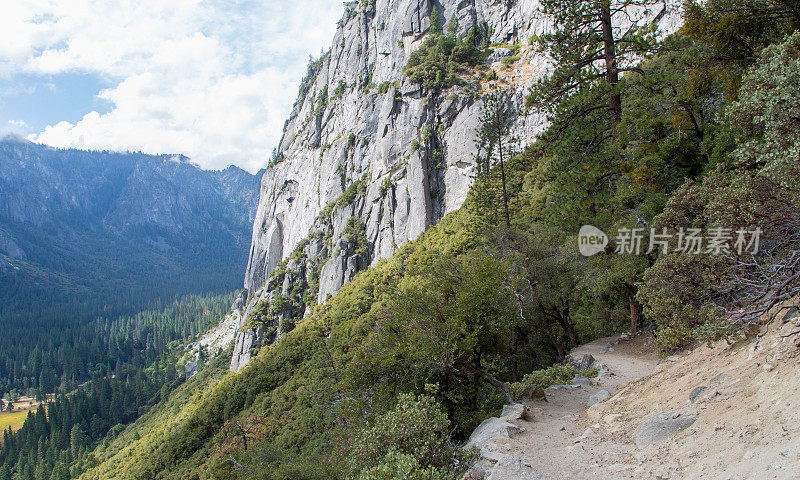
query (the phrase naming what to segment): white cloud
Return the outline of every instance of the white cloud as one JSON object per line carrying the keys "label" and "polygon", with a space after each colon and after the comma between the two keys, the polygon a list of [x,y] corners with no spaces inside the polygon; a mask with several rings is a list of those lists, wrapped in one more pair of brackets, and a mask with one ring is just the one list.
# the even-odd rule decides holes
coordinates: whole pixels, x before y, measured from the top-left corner
{"label": "white cloud", "polygon": [[76,123],[60,122],[28,138],[54,146],[102,149],[139,150],[151,153],[184,153],[205,168],[223,168],[232,162],[252,171],[264,166],[269,150],[277,143],[310,53],[316,54],[331,40],[342,6],[339,0],[240,2],[201,2],[197,0],[66,2],[65,1],[22,1],[0,16],[0,75],[21,72],[43,75],[70,72],[82,72],[119,80],[115,86],[99,93],[99,97],[112,103],[109,113],[89,112]]}
{"label": "white cloud", "polygon": [[0,139],[10,135],[15,136],[21,137],[25,135],[32,130],[26,122],[22,120],[10,119],[4,124],[0,124]]}

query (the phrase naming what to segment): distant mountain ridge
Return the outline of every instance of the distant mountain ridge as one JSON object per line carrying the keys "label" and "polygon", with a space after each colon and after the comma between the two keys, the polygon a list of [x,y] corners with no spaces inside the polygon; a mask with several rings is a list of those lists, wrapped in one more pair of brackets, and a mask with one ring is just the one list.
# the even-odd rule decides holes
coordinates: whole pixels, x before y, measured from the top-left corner
{"label": "distant mountain ridge", "polygon": [[138,308],[147,303],[186,293],[233,290],[239,282],[247,258],[253,220],[258,203],[261,172],[254,175],[235,166],[219,171],[202,170],[183,156],[56,149],[8,136],[0,142],[0,315],[0,319],[35,312],[48,316],[62,314],[90,316],[102,311]]}

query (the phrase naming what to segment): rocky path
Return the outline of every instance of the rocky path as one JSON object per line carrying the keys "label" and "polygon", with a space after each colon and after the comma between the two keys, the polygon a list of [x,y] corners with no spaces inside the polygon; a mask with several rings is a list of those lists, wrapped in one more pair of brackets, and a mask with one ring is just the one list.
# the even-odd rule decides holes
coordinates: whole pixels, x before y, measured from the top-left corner
{"label": "rocky path", "polygon": [[[632,478],[636,463],[636,446],[627,439],[615,439],[613,435],[598,440],[593,432],[601,427],[592,424],[587,415],[588,402],[601,402],[610,395],[653,372],[658,361],[654,348],[644,336],[627,341],[615,336],[594,341],[571,351],[571,358],[579,360],[585,355],[591,355],[595,361],[593,365],[601,370],[597,379],[576,378],[571,385],[554,386],[546,389],[547,401],[526,401],[525,419],[517,419],[512,416],[504,418],[518,429],[506,425],[509,434],[491,435],[490,431],[475,445],[481,448],[483,458],[472,474],[472,478],[485,478],[490,480],[513,479],[623,479]],[[502,425],[495,421],[494,429],[503,429]]]}
{"label": "rocky path", "polygon": [[659,361],[655,351],[644,336],[620,343],[618,336],[598,340],[578,348],[571,353],[572,358],[580,359],[585,354],[593,355],[596,365],[604,366],[597,379],[568,387],[552,387],[547,390],[548,401],[529,405],[528,419],[516,421],[525,431],[511,439],[506,447],[508,452],[530,465],[544,476],[559,479],[602,479],[633,478],[632,473],[636,466],[635,445],[624,439],[611,435],[598,441],[595,434],[603,427],[591,422],[587,414],[589,399],[602,400],[606,391],[611,396],[620,389],[652,373]]}
{"label": "rocky path", "polygon": [[[626,342],[614,337],[590,343],[572,352],[572,359],[580,359],[585,353],[593,356],[602,373],[593,381],[578,377],[569,385],[550,387],[546,392],[547,402],[534,400],[504,409],[505,418],[490,419],[481,424],[470,439],[481,451],[481,459],[467,476],[471,480],[673,479],[688,480],[800,480],[800,305],[795,305],[762,328],[758,336],[731,343],[720,341],[711,346],[699,345],[658,361],[655,350],[645,334]],[[589,398],[601,400],[589,408]],[[608,397],[597,395],[606,389]]]}

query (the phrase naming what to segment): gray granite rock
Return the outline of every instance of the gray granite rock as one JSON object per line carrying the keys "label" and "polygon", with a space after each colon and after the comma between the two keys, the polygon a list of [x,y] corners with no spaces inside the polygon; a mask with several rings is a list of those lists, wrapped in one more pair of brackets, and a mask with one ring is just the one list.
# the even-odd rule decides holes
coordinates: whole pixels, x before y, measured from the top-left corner
{"label": "gray granite rock", "polygon": [[493,63],[501,60],[506,57],[510,56],[514,53],[510,49],[506,48],[495,48],[492,52],[487,59],[487,63]]}
{"label": "gray granite rock", "polygon": [[[466,198],[475,174],[475,136],[482,104],[471,85],[454,87],[444,92],[427,91],[402,75],[410,54],[422,45],[430,27],[431,0],[377,0],[375,4],[351,3],[334,36],[331,50],[310,68],[285,126],[279,149],[284,160],[269,166],[262,177],[259,206],[254,219],[250,254],[243,284],[253,296],[266,285],[270,272],[303,242],[306,254],[320,264],[297,274],[319,273],[319,288],[315,299],[321,303],[334,294],[359,271],[391,256],[398,247],[416,238],[446,214],[459,208]],[[444,0],[436,3],[444,21],[456,16],[462,36],[472,27],[491,32],[491,42],[526,43],[533,34],[540,35],[550,29],[550,21],[535,14],[540,4],[535,0],[520,0],[506,4],[492,0]],[[546,118],[539,114],[519,114],[512,127],[521,145],[530,144],[546,126]],[[356,217],[364,224],[364,249],[341,243],[349,218]],[[507,90],[514,103],[521,107],[528,89],[537,78],[521,79]],[[680,1],[668,0],[671,14],[660,22],[668,32],[678,27]],[[364,179],[357,196],[345,205],[341,200],[348,187]],[[534,71],[543,75],[550,68],[546,58],[531,59]],[[369,82],[389,85],[385,93],[361,87]],[[245,344],[246,331],[237,336],[237,348]],[[247,355],[243,353],[236,365],[241,366]]]}
{"label": "gray granite rock", "polygon": [[464,446],[464,449],[477,448],[479,450],[484,447],[491,441],[497,439],[507,439],[521,430],[516,426],[503,419],[492,417],[482,422],[473,432]]}
{"label": "gray granite rock", "polygon": [[525,389],[522,396],[521,400],[526,401],[536,400],[537,401],[547,401],[545,390],[541,388],[538,384],[533,384]]}
{"label": "gray granite rock", "polygon": [[697,399],[707,388],[707,386],[699,386],[697,387],[696,387],[690,392],[689,397],[690,402],[694,403]]}
{"label": "gray granite rock", "polygon": [[579,374],[576,374],[570,383],[574,386],[579,386],[583,387],[590,386],[591,382],[590,379],[587,378]]}
{"label": "gray granite rock", "polygon": [[698,419],[698,412],[692,409],[684,409],[682,410],[668,411],[655,414],[645,419],[637,428],[635,434],[635,439],[637,446],[641,449],[653,444],[662,443],[693,424]]}
{"label": "gray granite rock", "polygon": [[518,403],[510,405],[504,405],[502,410],[501,417],[502,419],[507,421],[512,420],[525,419],[527,415],[527,411],[525,405]]}
{"label": "gray granite rock", "polygon": [[594,394],[590,395],[586,406],[591,407],[607,399],[610,395],[608,391],[603,388]]}

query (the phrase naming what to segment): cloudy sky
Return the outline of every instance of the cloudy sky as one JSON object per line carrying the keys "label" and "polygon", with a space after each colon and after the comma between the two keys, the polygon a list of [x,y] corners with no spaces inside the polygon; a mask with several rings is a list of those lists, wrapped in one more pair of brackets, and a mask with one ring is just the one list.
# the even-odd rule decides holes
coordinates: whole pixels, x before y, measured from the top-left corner
{"label": "cloudy sky", "polygon": [[185,154],[205,168],[220,169],[233,163],[253,172],[262,167],[280,137],[283,124],[295,98],[310,55],[319,56],[321,50],[328,47],[343,9],[341,0],[16,0],[4,3],[0,21],[0,135],[14,133],[51,146]]}

